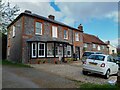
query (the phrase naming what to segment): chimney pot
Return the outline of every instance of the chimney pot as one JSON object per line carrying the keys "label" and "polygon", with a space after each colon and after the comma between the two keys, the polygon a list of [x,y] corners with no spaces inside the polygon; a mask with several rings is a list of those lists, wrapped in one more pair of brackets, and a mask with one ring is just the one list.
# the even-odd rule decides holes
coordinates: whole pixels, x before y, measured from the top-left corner
{"label": "chimney pot", "polygon": [[51,15],[49,15],[48,18],[54,20],[55,18],[55,16]]}

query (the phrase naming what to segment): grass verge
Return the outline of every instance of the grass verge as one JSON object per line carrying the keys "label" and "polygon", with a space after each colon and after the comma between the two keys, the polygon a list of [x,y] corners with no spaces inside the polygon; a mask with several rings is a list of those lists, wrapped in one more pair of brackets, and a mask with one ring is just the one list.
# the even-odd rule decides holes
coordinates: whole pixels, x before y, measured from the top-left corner
{"label": "grass verge", "polygon": [[85,89],[92,89],[93,90],[100,89],[104,90],[108,89],[109,90],[109,89],[116,90],[120,90],[120,89],[117,85],[103,84],[98,84],[88,83],[84,83],[79,85],[81,86],[78,88]]}
{"label": "grass verge", "polygon": [[6,60],[0,60],[0,64],[2,65],[13,66],[18,67],[22,67],[33,68],[29,65],[28,65],[20,63],[14,63],[10,61]]}

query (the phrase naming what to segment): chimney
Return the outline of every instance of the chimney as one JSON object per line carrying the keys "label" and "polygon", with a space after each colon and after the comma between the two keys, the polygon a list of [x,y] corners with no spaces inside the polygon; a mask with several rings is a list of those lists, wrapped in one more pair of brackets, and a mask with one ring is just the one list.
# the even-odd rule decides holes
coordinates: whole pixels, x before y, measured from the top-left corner
{"label": "chimney", "polygon": [[26,10],[24,12],[29,14],[33,13],[31,11],[27,10]]}
{"label": "chimney", "polygon": [[48,18],[52,20],[56,19],[55,18],[55,16],[51,15],[49,15]]}
{"label": "chimney", "polygon": [[106,41],[105,43],[109,45],[110,45],[110,41]]}
{"label": "chimney", "polygon": [[83,27],[81,23],[78,27],[78,30],[83,31]]}

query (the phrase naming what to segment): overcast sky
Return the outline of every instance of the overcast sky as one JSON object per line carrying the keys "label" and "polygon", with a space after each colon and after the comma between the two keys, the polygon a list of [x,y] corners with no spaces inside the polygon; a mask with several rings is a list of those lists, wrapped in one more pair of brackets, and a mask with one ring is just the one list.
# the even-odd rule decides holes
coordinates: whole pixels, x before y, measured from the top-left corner
{"label": "overcast sky", "polygon": [[[80,23],[82,24],[84,28],[84,32],[87,33],[92,34],[97,36],[104,41],[109,40],[112,42],[110,43],[116,46],[118,43],[118,7],[118,1],[120,0],[96,0],[99,2],[95,2],[95,0],[89,0],[89,3],[88,0],[69,0],[69,3],[68,0],[62,0],[62,2],[60,2],[61,0],[25,0],[9,0],[10,1],[12,6],[13,5],[17,4],[20,8],[22,13],[25,10],[29,10],[33,12],[31,13],[35,13],[39,15],[47,17],[50,14],[54,15],[56,20],[64,23],[73,27],[77,28]],[[3,0],[7,2],[8,0],[7,0]]]}

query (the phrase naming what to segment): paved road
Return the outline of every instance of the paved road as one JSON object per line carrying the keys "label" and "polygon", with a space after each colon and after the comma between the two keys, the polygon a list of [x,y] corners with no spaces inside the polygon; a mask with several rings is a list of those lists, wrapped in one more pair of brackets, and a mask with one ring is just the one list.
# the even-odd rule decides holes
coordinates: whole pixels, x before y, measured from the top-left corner
{"label": "paved road", "polygon": [[7,66],[3,66],[2,69],[2,76],[3,74],[2,79],[2,87],[5,88],[74,88],[76,87],[75,82],[72,81],[67,79],[54,74],[50,73],[40,70],[39,70],[32,68],[18,68]]}

